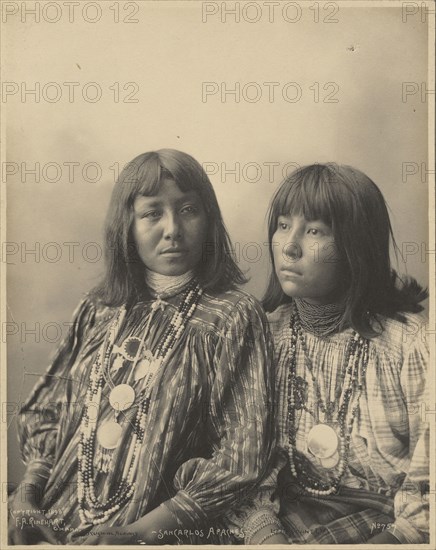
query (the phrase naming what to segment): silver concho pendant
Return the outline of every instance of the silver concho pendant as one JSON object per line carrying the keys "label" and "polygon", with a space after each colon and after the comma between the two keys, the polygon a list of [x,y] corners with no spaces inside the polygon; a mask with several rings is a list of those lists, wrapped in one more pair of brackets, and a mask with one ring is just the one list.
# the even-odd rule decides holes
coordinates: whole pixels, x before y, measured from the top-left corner
{"label": "silver concho pendant", "polygon": [[[338,454],[338,446],[339,444],[338,437],[334,429],[330,426],[326,424],[317,424],[311,428],[307,436],[307,446],[309,451],[317,458],[323,461],[323,460],[333,458],[335,454]],[[332,466],[324,466],[327,467],[334,467]],[[329,461],[333,463],[333,460]]]}
{"label": "silver concho pendant", "polygon": [[104,448],[109,450],[113,449],[117,446],[122,434],[122,428],[117,422],[112,420],[113,421],[108,421],[98,428],[97,433],[97,439],[100,445]]}
{"label": "silver concho pendant", "polygon": [[332,456],[324,459],[320,459],[321,466],[324,468],[329,469],[335,468],[339,462],[339,454],[337,450]]}
{"label": "silver concho pendant", "polygon": [[128,384],[119,384],[112,389],[109,395],[109,400],[110,404],[115,411],[123,411],[131,407],[135,400],[135,392],[133,388]]}

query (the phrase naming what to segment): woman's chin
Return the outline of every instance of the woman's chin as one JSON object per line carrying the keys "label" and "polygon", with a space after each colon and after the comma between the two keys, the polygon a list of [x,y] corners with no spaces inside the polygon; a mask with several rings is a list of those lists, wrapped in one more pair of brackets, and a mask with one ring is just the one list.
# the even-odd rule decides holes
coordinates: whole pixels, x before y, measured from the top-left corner
{"label": "woman's chin", "polygon": [[301,297],[301,289],[299,289],[297,285],[291,281],[282,281],[281,283],[281,287],[285,295],[286,294],[289,298]]}
{"label": "woman's chin", "polygon": [[151,268],[151,270],[160,275],[167,276],[180,276],[186,273],[192,269],[191,267],[184,265],[169,265],[165,266],[160,266],[155,268]]}

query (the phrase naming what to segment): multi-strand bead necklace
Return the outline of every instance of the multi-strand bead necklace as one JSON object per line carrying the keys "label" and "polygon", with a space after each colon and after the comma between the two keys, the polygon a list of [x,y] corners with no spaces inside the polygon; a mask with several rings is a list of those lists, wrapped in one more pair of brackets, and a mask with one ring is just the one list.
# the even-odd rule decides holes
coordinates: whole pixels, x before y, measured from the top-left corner
{"label": "multi-strand bead necklace", "polygon": [[[180,305],[170,321],[154,354],[149,351],[143,352],[145,337],[148,331],[153,313],[162,304],[159,297],[152,305],[149,321],[141,340],[135,337],[127,338],[120,347],[114,345],[126,314],[126,306],[121,307],[110,326],[104,342],[98,352],[91,371],[81,423],[81,436],[78,452],[78,495],[80,522],[97,525],[105,522],[131,498],[134,492],[134,482],[142,443],[144,439],[146,420],[149,408],[152,388],[158,374],[162,369],[174,345],[181,335],[188,321],[192,316],[203,292],[200,286],[194,279],[184,291]],[[126,454],[127,458],[120,481],[115,492],[104,501],[96,495],[94,475],[94,465],[96,442],[106,450],[111,451],[118,446],[122,433],[122,428],[117,421],[118,414],[134,405],[138,406],[133,422],[132,432]],[[138,357],[144,356],[150,369],[143,375],[142,389],[137,396],[133,387],[127,383],[114,385],[110,373],[112,355],[123,350],[124,357],[136,364]],[[110,420],[102,424],[97,430],[98,417],[104,381],[110,386],[109,402],[115,414],[115,420]]]}
{"label": "multi-strand bead necklace", "polygon": [[[290,469],[300,487],[309,493],[318,496],[323,496],[335,493],[347,468],[351,433],[359,405],[359,399],[363,388],[368,360],[368,341],[353,331],[348,344],[344,362],[345,366],[342,383],[338,384],[334,400],[328,402],[323,381],[319,383],[315,376],[306,346],[305,339],[297,308],[293,303],[291,317],[291,331],[290,354],[288,377],[288,432]],[[297,431],[296,412],[297,408],[304,408],[314,416],[316,422],[307,435],[306,441],[309,452],[318,459],[323,467],[329,469],[337,467],[336,476],[328,483],[324,482],[310,473],[305,467],[307,459],[296,450],[296,437]],[[314,402],[314,412],[302,406],[302,397],[296,374],[297,363],[296,359],[298,342],[302,347],[305,359],[305,366],[310,375],[317,399],[318,411]],[[337,419],[333,419],[335,403],[338,403]],[[354,395],[354,406],[350,412],[350,402]],[[324,421],[319,420],[319,409],[323,413]],[[337,424],[337,431],[331,426]]]}

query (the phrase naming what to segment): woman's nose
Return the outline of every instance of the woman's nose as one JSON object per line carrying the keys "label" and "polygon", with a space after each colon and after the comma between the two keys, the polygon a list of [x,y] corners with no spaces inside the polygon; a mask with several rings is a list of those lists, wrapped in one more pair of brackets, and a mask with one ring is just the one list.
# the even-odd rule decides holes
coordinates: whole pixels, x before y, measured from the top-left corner
{"label": "woman's nose", "polygon": [[165,239],[170,240],[179,239],[181,236],[181,226],[179,218],[176,214],[168,214],[165,220],[164,235]]}
{"label": "woman's nose", "polygon": [[283,255],[285,259],[289,259],[291,261],[299,260],[302,256],[302,248],[299,241],[298,237],[294,234],[285,244],[283,248]]}

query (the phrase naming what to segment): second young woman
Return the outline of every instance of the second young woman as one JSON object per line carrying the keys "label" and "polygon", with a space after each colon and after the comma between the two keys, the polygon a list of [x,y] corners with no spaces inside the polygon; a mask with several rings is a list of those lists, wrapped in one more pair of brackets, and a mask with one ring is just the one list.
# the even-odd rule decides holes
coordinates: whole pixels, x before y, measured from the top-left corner
{"label": "second young woman", "polygon": [[392,234],[387,207],[379,188],[363,173],[350,167],[328,164],[303,167],[287,178],[274,196],[269,215],[269,241],[273,268],[265,304],[275,342],[278,390],[276,467],[256,495],[232,516],[232,521],[241,527],[247,543],[257,544],[288,543],[329,544],[344,543],[426,543],[429,531],[428,502],[429,462],[428,423],[425,417],[425,389],[428,349],[425,339],[426,320],[418,314],[426,294],[413,279],[402,281],[391,267],[389,251]]}

